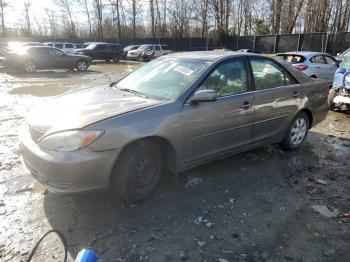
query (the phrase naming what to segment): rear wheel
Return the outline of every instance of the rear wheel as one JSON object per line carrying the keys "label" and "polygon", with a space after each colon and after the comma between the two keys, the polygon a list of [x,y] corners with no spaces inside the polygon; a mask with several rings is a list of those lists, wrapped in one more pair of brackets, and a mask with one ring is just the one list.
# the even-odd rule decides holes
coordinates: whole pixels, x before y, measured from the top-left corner
{"label": "rear wheel", "polygon": [[29,60],[24,63],[24,68],[23,66],[24,71],[28,73],[32,73],[36,71],[36,65],[33,61]]}
{"label": "rear wheel", "polygon": [[112,192],[119,195],[123,200],[129,203],[135,203],[140,202],[148,198],[154,191],[157,184],[158,184],[164,169],[163,156],[161,148],[157,145],[151,142],[145,141],[141,141],[132,145],[125,150],[114,168],[111,181]]}
{"label": "rear wheel", "polygon": [[83,72],[87,70],[88,66],[88,65],[87,61],[83,60],[79,60],[76,66],[77,70],[81,72]]}
{"label": "rear wheel", "polygon": [[292,121],[284,138],[282,142],[281,141],[281,146],[288,150],[292,150],[298,148],[304,141],[308,133],[309,126],[310,122],[309,118],[307,114],[303,112],[300,112]]}

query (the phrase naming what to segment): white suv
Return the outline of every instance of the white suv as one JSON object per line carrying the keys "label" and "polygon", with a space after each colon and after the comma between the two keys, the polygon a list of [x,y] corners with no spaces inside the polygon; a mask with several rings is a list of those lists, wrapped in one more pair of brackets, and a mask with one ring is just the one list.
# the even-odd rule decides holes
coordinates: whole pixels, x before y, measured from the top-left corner
{"label": "white suv", "polygon": [[43,44],[53,47],[55,47],[62,50],[67,53],[72,53],[75,48],[74,44],[72,43],[53,42],[48,42]]}

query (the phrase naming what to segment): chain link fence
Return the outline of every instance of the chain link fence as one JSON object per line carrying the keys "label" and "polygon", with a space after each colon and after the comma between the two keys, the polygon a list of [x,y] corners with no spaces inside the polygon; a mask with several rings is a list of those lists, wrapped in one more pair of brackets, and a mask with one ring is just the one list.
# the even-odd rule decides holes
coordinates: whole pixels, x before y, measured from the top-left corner
{"label": "chain link fence", "polygon": [[[296,34],[275,35],[253,36],[235,36],[227,38],[224,42],[219,43],[210,38],[176,38],[172,37],[164,38],[106,38],[99,40],[105,42],[118,43],[123,47],[135,44],[161,44],[168,45],[173,51],[198,51],[225,48],[233,50],[246,49],[250,49],[262,53],[271,54],[292,51],[311,51],[326,52],[335,55],[342,52],[350,47],[350,32],[343,32],[334,34],[324,33]],[[80,43],[96,41],[96,39],[81,38],[77,39],[53,39],[33,38],[31,39],[20,39],[24,41],[57,42],[67,42]],[[7,40],[3,39],[4,43]]]}

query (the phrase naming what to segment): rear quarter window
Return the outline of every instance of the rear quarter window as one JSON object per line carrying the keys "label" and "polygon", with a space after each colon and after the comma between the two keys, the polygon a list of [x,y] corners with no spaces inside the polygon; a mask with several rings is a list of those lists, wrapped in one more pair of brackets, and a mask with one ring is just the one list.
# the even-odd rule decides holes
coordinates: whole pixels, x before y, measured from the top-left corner
{"label": "rear quarter window", "polygon": [[65,48],[73,48],[73,44],[65,44]]}
{"label": "rear quarter window", "polygon": [[55,44],[54,46],[57,48],[62,49],[63,48],[63,44]]}

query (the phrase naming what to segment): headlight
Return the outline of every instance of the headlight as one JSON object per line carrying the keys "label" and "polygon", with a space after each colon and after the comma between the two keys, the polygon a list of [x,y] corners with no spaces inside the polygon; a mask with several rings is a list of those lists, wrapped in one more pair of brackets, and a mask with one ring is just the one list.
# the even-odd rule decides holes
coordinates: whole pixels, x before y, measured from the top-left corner
{"label": "headlight", "polygon": [[37,144],[41,147],[49,150],[60,151],[73,151],[78,150],[85,147],[93,142],[99,138],[103,134],[104,130],[73,130],[71,131],[65,131],[52,134],[42,138]]}

